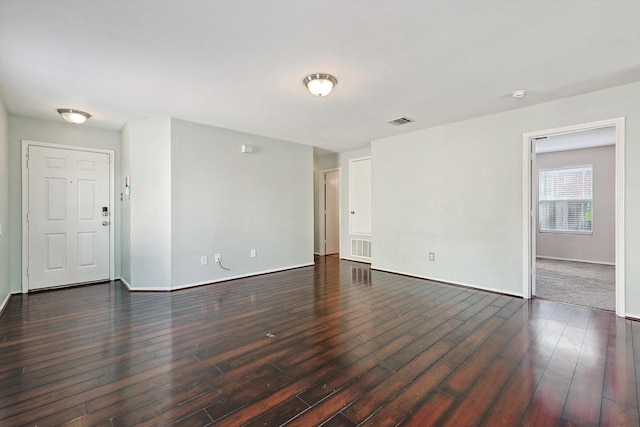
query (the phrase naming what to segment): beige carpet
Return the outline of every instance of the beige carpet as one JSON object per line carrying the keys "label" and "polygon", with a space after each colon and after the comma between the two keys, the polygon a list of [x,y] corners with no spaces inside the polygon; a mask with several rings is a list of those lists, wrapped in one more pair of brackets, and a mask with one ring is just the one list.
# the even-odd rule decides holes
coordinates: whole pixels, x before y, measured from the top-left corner
{"label": "beige carpet", "polygon": [[552,300],[578,305],[614,311],[615,307],[615,267],[606,265],[554,260],[538,258],[536,262],[536,296]]}

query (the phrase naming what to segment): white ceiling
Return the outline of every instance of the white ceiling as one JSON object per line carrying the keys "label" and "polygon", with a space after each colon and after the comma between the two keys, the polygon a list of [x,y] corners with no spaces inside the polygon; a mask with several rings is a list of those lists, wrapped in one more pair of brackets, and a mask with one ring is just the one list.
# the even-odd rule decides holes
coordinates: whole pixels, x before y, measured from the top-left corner
{"label": "white ceiling", "polygon": [[[640,1],[568,1],[547,0],[425,1],[219,0],[215,1],[101,0],[0,0],[0,96],[11,114],[59,121],[57,107],[84,109],[93,115],[87,126],[119,130],[129,117],[168,116],[313,145],[329,151],[343,151],[367,146],[371,140],[633,82],[640,81]],[[311,96],[302,85],[303,77],[314,72],[331,72],[339,81],[333,93],[324,99]],[[386,121],[404,116],[416,122],[394,127]],[[527,90],[526,98],[512,99],[509,92],[522,88]]]}

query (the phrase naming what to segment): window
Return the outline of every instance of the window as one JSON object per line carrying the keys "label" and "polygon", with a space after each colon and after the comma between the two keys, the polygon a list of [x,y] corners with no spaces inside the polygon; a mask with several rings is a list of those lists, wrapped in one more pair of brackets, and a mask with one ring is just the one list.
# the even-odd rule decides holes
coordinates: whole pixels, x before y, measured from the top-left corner
{"label": "window", "polygon": [[539,228],[540,232],[592,234],[592,222],[593,166],[566,169],[544,170],[539,170]]}

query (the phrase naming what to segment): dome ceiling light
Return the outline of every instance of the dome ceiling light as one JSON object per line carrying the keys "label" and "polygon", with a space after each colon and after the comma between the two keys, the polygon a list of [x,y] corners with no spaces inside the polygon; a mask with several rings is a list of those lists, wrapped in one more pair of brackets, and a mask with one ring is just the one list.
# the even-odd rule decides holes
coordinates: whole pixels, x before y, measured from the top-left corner
{"label": "dome ceiling light", "polygon": [[310,92],[312,94],[315,96],[322,97],[329,95],[337,83],[337,79],[333,76],[329,74],[323,73],[315,73],[309,75],[304,78],[303,82]]}
{"label": "dome ceiling light", "polygon": [[86,122],[91,116],[89,113],[82,111],[74,109],[58,109],[57,112],[61,115],[63,119],[69,123],[74,124],[82,124]]}

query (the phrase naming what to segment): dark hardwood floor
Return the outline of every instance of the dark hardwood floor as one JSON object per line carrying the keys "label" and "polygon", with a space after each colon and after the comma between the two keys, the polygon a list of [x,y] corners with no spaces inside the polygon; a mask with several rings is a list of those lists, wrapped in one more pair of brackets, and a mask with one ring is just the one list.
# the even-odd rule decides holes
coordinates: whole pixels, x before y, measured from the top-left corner
{"label": "dark hardwood floor", "polygon": [[148,426],[261,425],[391,426],[602,425],[639,425],[640,325],[605,312],[540,300],[526,300],[370,270],[367,265],[319,257],[315,266],[169,293],[130,293],[118,282],[13,296],[0,321],[0,425]]}

